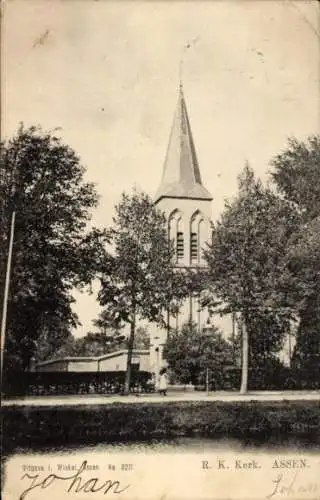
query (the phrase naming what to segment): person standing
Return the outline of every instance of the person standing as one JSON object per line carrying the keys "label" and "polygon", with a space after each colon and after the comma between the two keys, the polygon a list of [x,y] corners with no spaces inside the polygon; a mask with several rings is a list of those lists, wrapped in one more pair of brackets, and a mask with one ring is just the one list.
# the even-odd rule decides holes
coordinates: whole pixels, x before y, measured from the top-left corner
{"label": "person standing", "polygon": [[165,369],[164,369],[160,372],[159,389],[159,394],[162,395],[166,396],[167,392],[168,380],[167,374]]}

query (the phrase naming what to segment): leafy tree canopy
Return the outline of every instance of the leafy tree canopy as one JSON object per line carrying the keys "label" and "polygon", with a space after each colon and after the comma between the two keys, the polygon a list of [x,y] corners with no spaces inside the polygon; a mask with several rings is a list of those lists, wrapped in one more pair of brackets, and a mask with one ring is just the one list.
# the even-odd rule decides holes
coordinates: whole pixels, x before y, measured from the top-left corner
{"label": "leafy tree canopy", "polygon": [[273,159],[271,163],[274,168],[272,172],[272,176],[280,192],[302,212],[308,220],[320,215],[320,136],[316,135],[308,138],[307,142],[299,141],[293,137],[289,139],[287,148]]}
{"label": "leafy tree canopy", "polygon": [[[97,205],[98,197],[93,184],[84,181],[85,168],[81,164],[78,156],[72,149],[51,133],[43,132],[40,127],[25,128],[22,124],[14,137],[2,144],[1,157],[1,189],[4,195],[1,207],[2,237],[3,248],[8,248],[9,231],[12,212],[16,213],[10,294],[5,359],[15,367],[27,367],[30,359],[37,348],[37,342],[41,335],[49,335],[52,349],[59,347],[63,336],[79,322],[71,308],[73,287],[84,287],[97,275],[104,257],[105,233],[97,229],[87,230],[91,210]],[[4,277],[7,255],[4,254],[1,264],[1,276]]]}
{"label": "leafy tree canopy", "polygon": [[252,169],[247,165],[239,179],[239,192],[237,196],[231,203],[227,203],[220,219],[213,227],[212,241],[205,253],[208,267],[209,292],[207,296],[207,303],[213,307],[220,305],[223,312],[243,312],[262,315],[271,310],[277,310],[279,314],[290,312],[286,293],[288,281],[284,258],[286,254],[288,239],[298,226],[299,218],[286,201],[280,199],[268,188],[264,187],[260,181],[255,179]]}
{"label": "leafy tree canopy", "polygon": [[[214,226],[212,241],[205,253],[208,266],[208,288],[205,302],[212,308],[219,307],[224,313],[240,313],[242,322],[242,378],[240,392],[245,393],[247,389],[249,365],[258,361],[260,348],[267,349],[271,352],[277,351],[285,334],[289,319],[293,313],[293,305],[288,294],[291,276],[287,269],[286,254],[288,241],[298,226],[299,218],[297,213],[286,200],[281,199],[269,187],[264,187],[260,181],[256,180],[252,170],[247,164],[239,179],[239,191],[232,203],[227,203],[220,219]],[[267,342],[266,334],[272,324],[273,334]]]}
{"label": "leafy tree canopy", "polygon": [[282,195],[293,204],[296,209],[302,216],[300,226],[289,241],[287,256],[287,268],[292,280],[288,292],[295,305],[297,316],[300,320],[297,332],[297,341],[295,350],[294,361],[300,367],[307,367],[312,372],[315,366],[319,365],[320,341],[320,304],[319,300],[320,294],[320,135],[308,137],[306,142],[299,141],[293,138],[289,140],[287,148],[272,160],[273,169],[272,175],[277,187]]}
{"label": "leafy tree canopy", "polygon": [[182,272],[176,270],[174,266],[173,249],[168,241],[164,214],[157,209],[149,196],[143,193],[134,192],[131,196],[123,194],[120,202],[116,207],[116,215],[113,220],[113,227],[109,230],[108,235],[113,248],[106,262],[105,272],[101,279],[101,289],[99,293],[99,299],[110,324],[117,325],[124,323],[135,324],[137,317],[165,325],[167,308],[172,308],[184,298],[187,294],[184,276]]}
{"label": "leafy tree canopy", "polygon": [[145,194],[134,191],[132,195],[123,194],[120,202],[115,208],[115,216],[113,220],[113,224],[108,233],[112,247],[112,251],[106,260],[105,271],[101,279],[101,288],[99,294],[100,303],[103,307],[108,320],[116,327],[126,323],[130,325],[129,348],[126,388],[129,389],[132,352],[137,319],[146,320],[160,324],[165,325],[168,310],[175,310],[187,293],[183,272],[177,271],[174,266],[173,249],[167,237],[166,222],[164,214],[156,208],[150,197]]}
{"label": "leafy tree canopy", "polygon": [[181,331],[171,331],[164,349],[164,356],[168,363],[172,375],[178,382],[183,383],[204,384],[207,368],[210,369],[211,375],[219,379],[222,375],[223,368],[233,363],[232,345],[222,337],[222,333],[214,326],[211,327],[209,332],[199,331],[196,324],[187,323],[183,325]]}

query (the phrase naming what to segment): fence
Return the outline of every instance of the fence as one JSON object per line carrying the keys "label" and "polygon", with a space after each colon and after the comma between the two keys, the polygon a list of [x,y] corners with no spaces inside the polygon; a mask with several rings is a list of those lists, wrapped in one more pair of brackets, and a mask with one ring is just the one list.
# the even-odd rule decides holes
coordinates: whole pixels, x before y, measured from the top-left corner
{"label": "fence", "polygon": [[[108,394],[120,394],[124,391],[125,374],[124,370],[114,372],[11,372],[6,374],[3,382],[2,393],[7,397],[47,395]],[[285,367],[273,370],[253,369],[249,370],[248,385],[248,390],[320,390],[320,385],[319,369],[311,373],[306,370],[296,370]],[[239,391],[241,381],[241,368],[232,368],[221,372],[209,372],[209,391],[230,390]],[[143,371],[132,371],[130,393],[146,393],[155,391],[151,373]],[[200,381],[195,390],[206,390],[205,384]]]}
{"label": "fence", "polygon": [[[263,367],[259,369],[249,369],[248,376],[248,389],[253,391],[257,390],[261,391],[266,390],[320,390],[320,369],[311,371],[305,370],[300,370],[282,366],[279,366],[272,369],[267,369]],[[241,383],[241,368],[230,368],[219,372],[214,372],[209,370],[209,391],[226,390],[239,390]],[[196,386],[196,390],[205,390],[204,380],[200,385]]]}
{"label": "fence", "polygon": [[[3,394],[8,397],[23,396],[50,395],[56,395],[97,394],[113,394],[122,393],[124,389],[125,375],[125,371],[118,371],[114,372],[13,372],[7,373],[4,379],[2,390]],[[130,393],[152,392],[154,389],[151,379],[151,373],[143,371],[133,371],[131,378]]]}

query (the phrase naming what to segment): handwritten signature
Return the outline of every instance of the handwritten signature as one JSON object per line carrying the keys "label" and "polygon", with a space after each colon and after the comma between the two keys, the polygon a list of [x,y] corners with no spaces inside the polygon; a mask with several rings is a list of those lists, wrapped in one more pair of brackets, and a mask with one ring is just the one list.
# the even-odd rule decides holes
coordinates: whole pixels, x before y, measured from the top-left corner
{"label": "handwritten signature", "polygon": [[278,474],[277,478],[274,481],[273,479],[274,487],[273,491],[265,498],[270,498],[281,495],[287,496],[306,495],[311,495],[317,494],[316,498],[320,498],[320,483],[309,481],[307,484],[306,482],[297,484],[297,479],[299,475],[300,471],[297,471],[293,477],[290,480],[282,474]]}
{"label": "handwritten signature", "polygon": [[31,480],[29,485],[20,495],[19,500],[24,500],[30,491],[37,489],[35,488],[43,489],[47,489],[54,483],[58,481],[64,481],[66,485],[66,493],[77,493],[81,492],[88,493],[94,493],[101,492],[105,495],[109,493],[116,494],[120,494],[129,488],[129,484],[123,487],[121,486],[119,481],[106,480],[102,481],[96,477],[92,477],[88,479],[84,479],[82,475],[83,471],[85,471],[87,465],[87,461],[83,461],[80,467],[76,473],[71,475],[66,475],[49,474],[43,478],[40,474],[34,474],[34,475],[26,473],[22,476],[21,480],[27,479]]}

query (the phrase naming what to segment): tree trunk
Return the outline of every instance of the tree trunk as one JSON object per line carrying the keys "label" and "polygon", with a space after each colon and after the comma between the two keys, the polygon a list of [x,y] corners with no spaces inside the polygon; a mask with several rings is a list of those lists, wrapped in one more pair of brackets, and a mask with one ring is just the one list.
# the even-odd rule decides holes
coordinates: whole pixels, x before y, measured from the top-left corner
{"label": "tree trunk", "polygon": [[170,335],[170,307],[168,304],[167,311],[167,339],[169,339]]}
{"label": "tree trunk", "polygon": [[127,360],[126,373],[124,391],[124,395],[128,395],[130,391],[131,373],[131,367],[133,351],[134,342],[135,330],[135,318],[134,318],[131,323],[130,328],[130,333],[128,345],[128,351]]}
{"label": "tree trunk", "polygon": [[243,322],[242,320],[242,364],[241,383],[240,394],[244,394],[247,392],[248,380],[248,363],[249,343],[249,339],[247,327],[245,319]]}
{"label": "tree trunk", "polygon": [[193,301],[192,292],[190,292],[189,297],[189,321],[190,329],[192,328],[193,320]]}

